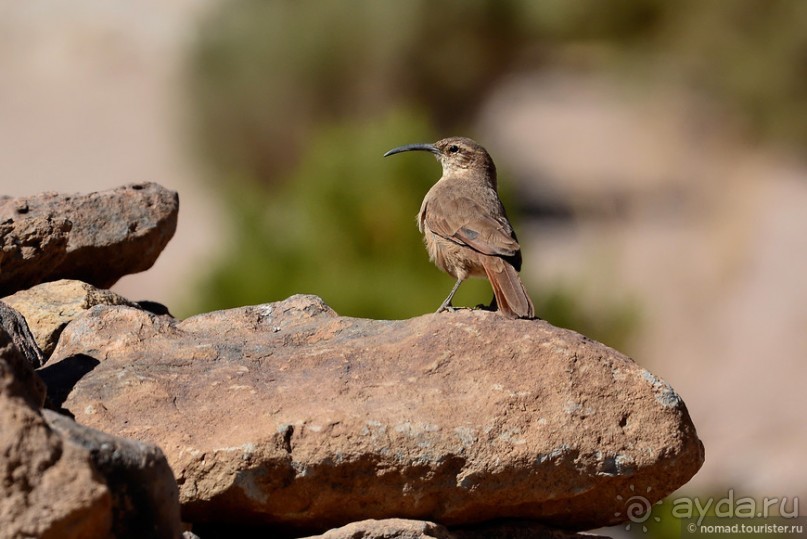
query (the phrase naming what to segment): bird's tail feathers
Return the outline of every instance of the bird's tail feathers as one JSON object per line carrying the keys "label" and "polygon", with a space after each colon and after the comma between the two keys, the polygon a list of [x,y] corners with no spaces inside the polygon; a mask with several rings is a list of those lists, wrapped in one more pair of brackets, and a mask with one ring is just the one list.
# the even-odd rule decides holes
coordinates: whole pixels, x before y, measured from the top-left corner
{"label": "bird's tail feathers", "polygon": [[535,318],[534,306],[515,268],[505,260],[497,257],[486,257],[483,264],[486,275],[492,286],[498,309],[506,316],[512,318]]}

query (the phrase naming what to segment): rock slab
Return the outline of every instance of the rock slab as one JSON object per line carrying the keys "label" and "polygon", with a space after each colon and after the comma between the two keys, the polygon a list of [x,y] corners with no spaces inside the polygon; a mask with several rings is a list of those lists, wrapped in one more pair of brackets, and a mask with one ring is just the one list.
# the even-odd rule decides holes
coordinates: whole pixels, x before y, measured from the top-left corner
{"label": "rock slab", "polygon": [[140,183],[89,194],[70,194],[46,193],[18,198],[0,197],[0,295],[7,295],[40,283],[64,278],[81,280],[102,288],[109,288],[123,276],[149,269],[175,232],[178,212],[178,194],[153,183]]}
{"label": "rock slab", "polygon": [[[506,320],[494,313],[467,310],[400,321],[378,321],[340,317],[314,296],[295,296],[283,302],[210,313],[180,321],[127,307],[96,306],[67,325],[47,369],[65,372],[50,379],[49,390],[64,394],[64,406],[84,425],[162,446],[178,479],[184,520],[196,523],[234,523],[318,533],[356,521],[400,517],[454,526],[505,518],[529,519],[551,526],[580,530],[618,523],[626,519],[624,502],[634,490],[646,493],[651,504],[685,484],[702,465],[704,453],[685,406],[673,389],[625,356],[605,346],[542,321]],[[93,365],[80,377],[64,376],[78,363]],[[70,387],[60,387],[52,380],[72,380]]]}

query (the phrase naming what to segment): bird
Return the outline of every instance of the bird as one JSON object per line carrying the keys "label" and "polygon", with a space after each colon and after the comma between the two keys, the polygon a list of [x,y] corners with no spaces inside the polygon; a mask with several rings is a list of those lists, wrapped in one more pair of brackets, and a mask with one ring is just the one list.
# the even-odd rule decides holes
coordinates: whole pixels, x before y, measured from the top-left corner
{"label": "bird", "polygon": [[463,281],[470,277],[486,277],[492,286],[494,297],[491,306],[508,318],[535,318],[534,306],[519,276],[522,260],[520,245],[498,194],[497,176],[495,164],[486,149],[468,137],[448,137],[433,143],[410,144],[393,148],[385,153],[384,157],[408,151],[424,151],[433,153],[442,166],[442,175],[426,194],[416,218],[430,259],[437,267],[455,278],[456,282],[449,294],[436,312],[453,311],[452,300]]}

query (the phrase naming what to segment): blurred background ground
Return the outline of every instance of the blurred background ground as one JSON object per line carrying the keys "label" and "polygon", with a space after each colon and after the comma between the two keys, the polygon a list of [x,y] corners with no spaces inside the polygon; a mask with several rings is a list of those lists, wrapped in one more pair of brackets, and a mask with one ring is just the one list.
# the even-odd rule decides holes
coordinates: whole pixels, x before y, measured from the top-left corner
{"label": "blurred background ground", "polygon": [[[542,317],[615,345],[670,382],[683,396],[706,447],[706,465],[677,495],[777,497],[807,495],[807,472],[804,467],[807,360],[807,64],[807,2],[518,1],[428,2],[269,2],[253,0],[183,0],[170,3],[32,0],[0,3],[0,192],[18,196],[46,190],[91,191],[147,179],[181,192],[178,233],[151,271],[125,278],[114,288],[131,299],[161,301],[177,315],[281,299],[293,293],[318,293],[342,315],[403,318],[434,310],[453,284],[429,263],[413,221],[421,199],[441,171],[427,155],[380,158],[390,147],[457,134],[471,135],[488,148],[499,166],[503,195],[525,249],[524,277]],[[464,285],[458,304],[488,302],[488,285]]]}

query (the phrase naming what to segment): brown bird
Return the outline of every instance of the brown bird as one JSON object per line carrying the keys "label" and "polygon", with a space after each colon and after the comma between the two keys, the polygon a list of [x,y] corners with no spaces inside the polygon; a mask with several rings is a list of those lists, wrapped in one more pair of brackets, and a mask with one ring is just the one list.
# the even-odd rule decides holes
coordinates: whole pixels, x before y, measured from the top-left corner
{"label": "brown bird", "polygon": [[487,277],[495,293],[493,302],[504,315],[513,318],[534,318],[534,306],[518,274],[522,261],[520,246],[497,192],[497,176],[495,166],[487,151],[472,139],[461,137],[449,137],[432,144],[411,144],[395,148],[385,153],[385,157],[405,151],[427,151],[433,153],[442,166],[443,175],[425,196],[417,217],[418,228],[424,235],[424,241],[431,260],[441,269],[456,278],[457,282],[437,312],[453,309],[451,302],[461,283],[470,276]]}

